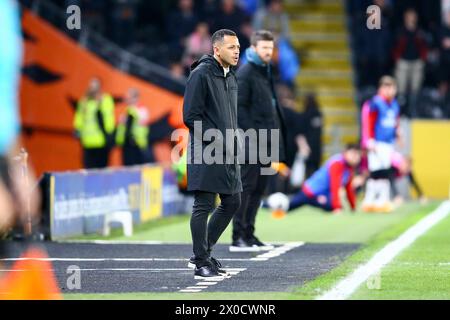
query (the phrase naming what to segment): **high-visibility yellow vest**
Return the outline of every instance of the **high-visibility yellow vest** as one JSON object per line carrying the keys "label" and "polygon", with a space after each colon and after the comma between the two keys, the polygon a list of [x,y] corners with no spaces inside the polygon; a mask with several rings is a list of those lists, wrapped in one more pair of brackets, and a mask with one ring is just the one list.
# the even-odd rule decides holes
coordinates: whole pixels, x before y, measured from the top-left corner
{"label": "high-visibility yellow vest", "polygon": [[178,161],[172,164],[172,170],[176,173],[178,185],[182,188],[186,188],[187,186],[187,150],[183,150],[183,154],[182,155]]}
{"label": "high-visibility yellow vest", "polygon": [[113,134],[115,126],[114,103],[112,96],[104,93],[100,101],[93,99],[82,98],[78,103],[74,121],[74,128],[79,132],[82,146],[85,148],[100,148],[106,146],[107,140],[98,122],[97,113],[100,110],[103,120],[105,131],[108,134]]}
{"label": "high-visibility yellow vest", "polygon": [[139,148],[144,149],[148,146],[148,137],[149,133],[148,118],[147,110],[144,108],[139,108],[135,106],[128,106],[126,112],[126,116],[122,118],[117,128],[116,139],[116,144],[122,146],[125,142],[127,118],[131,116],[131,125],[130,129],[132,138],[135,143]]}

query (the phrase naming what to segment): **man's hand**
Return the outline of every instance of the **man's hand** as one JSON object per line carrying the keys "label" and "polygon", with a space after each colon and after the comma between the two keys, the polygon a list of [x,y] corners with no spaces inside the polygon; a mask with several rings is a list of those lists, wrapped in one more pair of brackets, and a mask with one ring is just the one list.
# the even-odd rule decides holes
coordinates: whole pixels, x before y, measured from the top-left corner
{"label": "man's hand", "polygon": [[3,182],[0,179],[0,232],[6,231],[12,226],[14,219],[14,209],[13,200],[10,193],[7,189]]}
{"label": "man's hand", "polygon": [[300,151],[300,153],[304,158],[308,158],[311,153],[311,149],[304,135],[298,135],[296,138],[296,142],[297,146]]}

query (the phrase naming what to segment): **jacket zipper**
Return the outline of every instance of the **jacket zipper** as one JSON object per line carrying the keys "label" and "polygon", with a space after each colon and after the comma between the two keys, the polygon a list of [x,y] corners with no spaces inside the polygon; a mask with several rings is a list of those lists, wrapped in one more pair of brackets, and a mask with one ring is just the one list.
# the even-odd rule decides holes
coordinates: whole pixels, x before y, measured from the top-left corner
{"label": "jacket zipper", "polygon": [[[231,121],[232,128],[235,132],[234,118],[231,109],[231,103],[229,97],[229,88],[227,78],[227,76],[224,76],[225,86],[227,94],[228,107]],[[236,181],[233,180],[233,189],[236,188]],[[235,167],[235,171],[237,175],[237,163],[234,163]],[[236,162],[235,156],[234,158],[234,162]],[[234,154],[234,149],[233,152]]]}

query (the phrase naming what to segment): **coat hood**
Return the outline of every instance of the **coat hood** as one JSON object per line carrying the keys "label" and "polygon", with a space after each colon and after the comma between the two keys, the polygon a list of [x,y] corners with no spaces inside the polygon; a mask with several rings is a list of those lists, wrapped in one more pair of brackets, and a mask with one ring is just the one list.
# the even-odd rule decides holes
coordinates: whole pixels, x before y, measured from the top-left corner
{"label": "coat hood", "polygon": [[[193,63],[190,68],[191,72],[202,64],[206,64],[207,66],[215,75],[223,77],[224,75],[224,69],[214,57],[213,55],[209,54],[205,55],[204,55],[198,60]],[[230,72],[233,72],[232,68],[230,65]]]}

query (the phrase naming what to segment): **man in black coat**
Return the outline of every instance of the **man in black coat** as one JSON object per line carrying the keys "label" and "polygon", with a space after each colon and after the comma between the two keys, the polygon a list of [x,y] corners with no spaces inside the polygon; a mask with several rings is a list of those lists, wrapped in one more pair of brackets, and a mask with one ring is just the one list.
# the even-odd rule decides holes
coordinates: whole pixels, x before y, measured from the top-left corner
{"label": "man in black coat", "polygon": [[[274,86],[271,62],[274,46],[274,38],[271,32],[262,30],[254,33],[251,38],[251,46],[246,52],[247,64],[243,65],[237,72],[238,86],[238,125],[245,132],[250,129],[256,129],[258,134],[255,142],[245,140],[245,163],[241,166],[243,190],[241,197],[241,206],[233,218],[233,229],[232,244],[229,248],[231,252],[269,250],[274,247],[261,242],[255,235],[255,220],[269,177],[264,171],[272,164],[260,155],[270,155],[270,161],[281,162],[285,157],[286,143],[283,113],[279,105]],[[260,130],[267,130],[267,143],[261,141]],[[277,141],[271,141],[271,134],[273,130],[278,130],[278,137]],[[257,156],[257,161],[252,161],[252,157],[256,152]],[[272,154],[272,150],[277,150],[276,154]]]}
{"label": "man in black coat", "polygon": [[[214,55],[205,55],[191,66],[191,72],[187,82],[184,98],[183,113],[184,123],[189,129],[189,138],[187,176],[187,189],[194,192],[194,206],[190,223],[193,242],[193,254],[188,265],[195,268],[195,279],[221,277],[226,275],[219,262],[211,256],[212,248],[228,225],[240,204],[240,194],[242,187],[240,172],[237,156],[239,142],[235,135],[229,140],[227,136],[228,131],[237,132],[237,101],[238,91],[236,76],[231,68],[238,63],[240,46],[237,36],[233,31],[223,29],[213,33],[212,40]],[[217,193],[221,200],[220,205],[214,210]],[[208,215],[213,211],[212,215],[208,223]]]}

